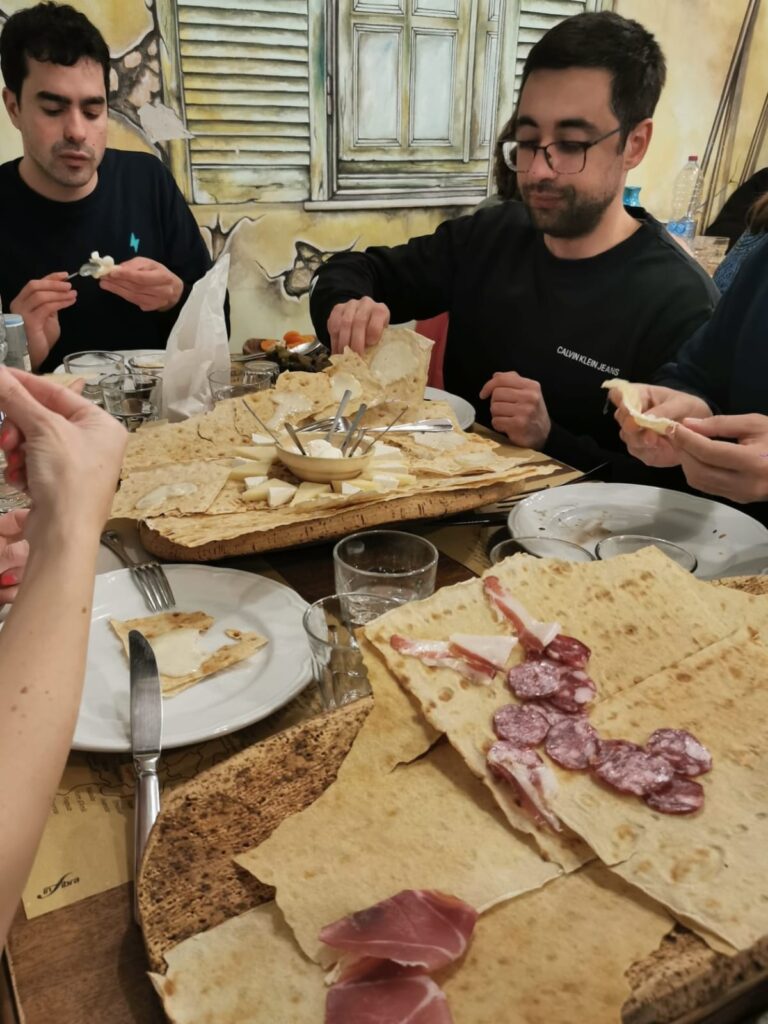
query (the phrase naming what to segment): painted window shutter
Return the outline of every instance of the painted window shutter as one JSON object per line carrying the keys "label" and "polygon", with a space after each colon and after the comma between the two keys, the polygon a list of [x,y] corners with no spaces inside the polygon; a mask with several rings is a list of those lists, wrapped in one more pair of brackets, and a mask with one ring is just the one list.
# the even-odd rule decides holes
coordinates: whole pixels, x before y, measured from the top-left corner
{"label": "painted window shutter", "polygon": [[533,45],[548,31],[558,23],[568,17],[590,11],[599,9],[600,5],[596,0],[521,0],[516,25],[514,103],[518,97],[524,62]]}
{"label": "painted window shutter", "polygon": [[189,142],[189,167],[195,200],[199,202],[230,202],[248,198],[302,198],[308,192],[309,118],[308,14],[306,0],[180,0],[177,5],[179,50],[183,101],[187,126],[194,136]]}

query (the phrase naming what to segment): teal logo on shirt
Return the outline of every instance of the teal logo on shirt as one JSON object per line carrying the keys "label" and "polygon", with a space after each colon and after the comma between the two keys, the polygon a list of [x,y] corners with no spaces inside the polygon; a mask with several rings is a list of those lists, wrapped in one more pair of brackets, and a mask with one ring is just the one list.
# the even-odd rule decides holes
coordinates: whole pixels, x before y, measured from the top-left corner
{"label": "teal logo on shirt", "polygon": [[137,255],[139,248],[140,240],[132,231],[129,242],[129,246]]}

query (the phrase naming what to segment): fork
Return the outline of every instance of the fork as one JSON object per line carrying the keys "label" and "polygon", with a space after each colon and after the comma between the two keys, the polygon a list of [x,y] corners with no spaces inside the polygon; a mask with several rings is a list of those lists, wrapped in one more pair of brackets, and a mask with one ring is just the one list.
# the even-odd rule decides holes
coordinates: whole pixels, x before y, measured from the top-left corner
{"label": "fork", "polygon": [[[452,421],[446,418],[430,419],[400,424],[391,427],[379,426],[361,427],[365,433],[375,434],[387,432],[398,433],[424,433],[453,431],[454,427]],[[326,431],[333,422],[332,417],[315,421],[301,428],[303,432],[315,432]],[[338,422],[338,431],[349,431],[351,420],[342,416]]]}
{"label": "fork", "polygon": [[137,561],[126,549],[120,537],[115,531],[107,530],[102,533],[101,542],[113,552],[129,569],[132,578],[140,591],[149,610],[154,613],[169,610],[175,606],[176,601],[167,576],[162,566],[154,561]]}

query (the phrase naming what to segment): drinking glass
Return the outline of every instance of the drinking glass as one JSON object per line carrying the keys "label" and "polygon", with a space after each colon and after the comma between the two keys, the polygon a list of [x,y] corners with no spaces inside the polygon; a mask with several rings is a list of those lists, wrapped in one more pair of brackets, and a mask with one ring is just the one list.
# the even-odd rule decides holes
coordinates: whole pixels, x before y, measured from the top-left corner
{"label": "drinking glass", "polygon": [[105,410],[122,423],[130,432],[147,422],[158,418],[161,399],[161,385],[162,379],[159,375],[142,372],[136,372],[113,375],[106,377],[101,381],[101,389]]}
{"label": "drinking glass", "polygon": [[531,537],[522,537],[505,539],[492,547],[489,553],[491,563],[495,564],[510,556],[521,553],[540,558],[551,558],[563,561],[580,562],[589,562],[594,560],[594,555],[585,548],[572,542],[539,535]]}
{"label": "drinking glass", "polygon": [[597,544],[596,551],[598,559],[605,559],[622,554],[629,554],[649,546],[654,546],[683,568],[690,572],[695,572],[698,566],[698,562],[696,556],[684,547],[664,539],[650,536],[631,534],[623,534],[605,538]]}
{"label": "drinking glass", "polygon": [[97,350],[72,353],[63,357],[65,372],[84,378],[85,382],[82,392],[83,396],[100,405],[102,400],[101,382],[107,376],[124,372],[125,364],[123,356],[114,352]]}
{"label": "drinking glass", "polygon": [[337,593],[320,599],[307,608],[303,617],[303,624],[309,641],[314,679],[317,683],[324,708],[330,711],[370,694],[371,690],[362,656],[355,635],[355,630],[367,624],[382,614],[400,605],[398,601],[380,594],[360,593]]}
{"label": "drinking glass", "polygon": [[394,599],[400,604],[430,596],[434,591],[438,552],[433,544],[420,536],[394,530],[372,530],[352,534],[337,543],[333,551],[335,585],[338,592],[351,592],[360,591],[383,595]]}
{"label": "drinking glass", "polygon": [[276,378],[274,364],[253,364],[233,363],[229,369],[212,372],[208,374],[209,385],[214,402],[230,398],[241,397],[252,393],[270,388]]}

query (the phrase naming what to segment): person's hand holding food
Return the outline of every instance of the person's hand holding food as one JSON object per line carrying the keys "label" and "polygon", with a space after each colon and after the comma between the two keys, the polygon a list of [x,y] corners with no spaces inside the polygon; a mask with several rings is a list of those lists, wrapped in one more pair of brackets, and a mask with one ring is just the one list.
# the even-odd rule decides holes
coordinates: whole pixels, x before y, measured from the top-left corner
{"label": "person's hand holding food", "polygon": [[59,312],[73,305],[77,299],[77,292],[68,280],[66,270],[50,274],[40,279],[30,280],[10,303],[9,311],[23,317],[32,365],[34,369],[41,364],[60,337]]}
{"label": "person's hand holding food", "polygon": [[687,418],[671,432],[669,440],[675,451],[689,484],[698,490],[742,503],[768,500],[768,416],[757,414],[727,416],[711,416],[703,419]]}
{"label": "person's hand holding food", "polygon": [[637,409],[629,410],[619,389],[615,388],[609,391],[609,398],[616,407],[615,418],[621,427],[620,435],[631,455],[651,467],[664,468],[681,464],[679,454],[665,434],[659,433],[638,424],[632,416],[638,412],[658,418],[678,422],[687,417],[708,417],[712,413],[706,402],[695,396],[662,386],[633,384]]}
{"label": "person's hand holding food", "polygon": [[495,430],[506,435],[515,445],[539,450],[543,448],[551,430],[551,421],[542,394],[540,385],[537,381],[523,377],[515,371],[497,372],[483,387],[478,396],[482,399],[490,398],[491,423]]}
{"label": "person's hand holding food", "polygon": [[362,356],[367,347],[377,344],[390,321],[390,310],[385,304],[376,302],[368,296],[338,304],[333,308],[327,322],[333,354],[341,353],[347,346]]}
{"label": "person's hand holding food", "polygon": [[[23,529],[31,543],[35,535],[44,535],[51,522],[64,520],[72,531],[96,525],[98,530],[110,511],[128,434],[116,420],[73,391],[49,380],[6,367],[0,367],[0,408],[6,415],[0,434],[0,445],[7,459],[5,474],[8,483],[29,493],[33,503]],[[87,486],[89,499],[83,502],[82,493]]]}
{"label": "person's hand holding food", "polygon": [[159,262],[142,257],[137,257],[117,264],[106,275],[99,277],[99,286],[104,290],[114,294],[137,306],[144,312],[169,310],[177,305],[183,293],[184,283],[179,277]]}

